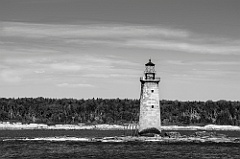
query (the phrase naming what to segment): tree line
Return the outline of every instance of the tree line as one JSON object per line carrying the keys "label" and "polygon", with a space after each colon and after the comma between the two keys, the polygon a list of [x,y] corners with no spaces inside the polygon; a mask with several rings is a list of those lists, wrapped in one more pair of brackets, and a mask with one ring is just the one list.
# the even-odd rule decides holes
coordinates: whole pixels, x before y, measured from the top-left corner
{"label": "tree line", "polygon": [[[28,123],[44,123],[49,125],[56,124],[76,124],[80,123],[91,124],[116,124],[137,123],[139,116],[139,100],[135,99],[103,99],[99,98],[87,99],[62,99],[44,98],[40,97],[38,98],[0,98],[0,121],[4,121]],[[217,101],[182,101],[160,100],[161,110],[161,119],[163,125],[204,125],[208,124],[229,125],[240,125],[240,101],[227,101],[223,100]]]}

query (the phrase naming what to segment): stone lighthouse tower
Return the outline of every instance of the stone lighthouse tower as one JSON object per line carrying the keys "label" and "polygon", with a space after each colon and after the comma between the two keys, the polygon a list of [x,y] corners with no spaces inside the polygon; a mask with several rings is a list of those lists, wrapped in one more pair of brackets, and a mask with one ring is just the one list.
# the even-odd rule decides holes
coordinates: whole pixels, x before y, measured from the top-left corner
{"label": "stone lighthouse tower", "polygon": [[156,77],[155,64],[151,62],[151,59],[149,59],[149,62],[145,64],[145,67],[144,76],[140,78],[141,85],[140,104],[139,128],[139,134],[152,133],[160,134],[161,128],[160,107],[159,98],[159,87],[160,77]]}

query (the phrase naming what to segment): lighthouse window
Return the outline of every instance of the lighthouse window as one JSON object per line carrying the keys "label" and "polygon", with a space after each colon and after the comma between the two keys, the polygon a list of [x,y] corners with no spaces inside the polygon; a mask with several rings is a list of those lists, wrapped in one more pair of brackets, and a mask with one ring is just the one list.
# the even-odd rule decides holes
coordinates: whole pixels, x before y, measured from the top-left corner
{"label": "lighthouse window", "polygon": [[154,91],[155,90],[151,90],[152,94]]}
{"label": "lighthouse window", "polygon": [[152,108],[154,108],[154,105],[152,105]]}

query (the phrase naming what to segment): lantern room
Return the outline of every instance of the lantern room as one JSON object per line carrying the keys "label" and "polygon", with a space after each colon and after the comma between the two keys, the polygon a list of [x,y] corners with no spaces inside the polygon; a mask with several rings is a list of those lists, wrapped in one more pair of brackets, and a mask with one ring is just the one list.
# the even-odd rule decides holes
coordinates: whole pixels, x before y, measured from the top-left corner
{"label": "lantern room", "polygon": [[149,59],[149,62],[145,64],[145,71],[144,72],[146,81],[148,79],[155,79],[155,72],[156,74],[155,69],[155,64],[151,62],[151,59]]}

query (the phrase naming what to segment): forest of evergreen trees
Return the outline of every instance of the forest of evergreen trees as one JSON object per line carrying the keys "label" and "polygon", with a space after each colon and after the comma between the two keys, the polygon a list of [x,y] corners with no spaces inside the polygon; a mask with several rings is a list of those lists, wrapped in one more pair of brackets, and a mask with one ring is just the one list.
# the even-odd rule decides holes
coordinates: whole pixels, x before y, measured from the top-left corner
{"label": "forest of evergreen trees", "polygon": [[[133,99],[86,99],[88,100],[82,99],[79,100],[75,99],[55,99],[38,97],[40,98],[0,98],[0,121],[4,121],[28,123],[45,123],[49,125],[56,124],[76,124],[80,123],[91,124],[114,124],[137,123],[139,115],[139,100]],[[161,119],[163,125],[204,125],[208,124],[231,125],[240,125],[240,101],[228,101],[222,100],[214,102],[210,101],[203,102],[199,101],[179,101],[161,100]]]}

